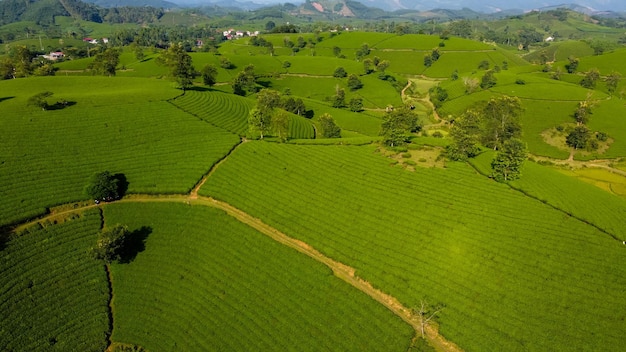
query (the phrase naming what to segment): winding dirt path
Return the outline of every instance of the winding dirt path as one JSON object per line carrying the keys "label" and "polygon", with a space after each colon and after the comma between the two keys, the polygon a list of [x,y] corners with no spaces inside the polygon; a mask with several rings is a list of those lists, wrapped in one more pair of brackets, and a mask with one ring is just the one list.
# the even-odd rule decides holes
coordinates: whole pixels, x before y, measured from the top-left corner
{"label": "winding dirt path", "polygon": [[[167,195],[130,194],[114,203],[151,202],[176,202],[190,205],[207,206],[222,210],[239,221],[253,228],[262,234],[315,260],[325,265],[331,269],[334,275],[372,298],[384,306],[412,327],[415,332],[412,343],[421,336],[421,326],[419,316],[411,309],[405,306],[394,297],[374,287],[368,282],[357,276],[354,268],[330,258],[308,244],[304,242],[293,238],[247,213],[225,202],[208,197],[198,195],[198,191],[217,168],[238,147],[247,141],[243,139],[241,143],[235,146],[226,156],[216,163],[202,179],[196,184],[189,194]],[[89,209],[97,208],[101,209],[107,203],[93,204],[82,202],[60,206],[52,209],[50,213],[38,219],[26,222],[14,228],[12,232],[18,232],[33,225],[66,218],[70,215],[77,214]],[[433,323],[425,326],[425,336],[431,345],[439,352],[460,352],[463,350],[439,334],[437,326]]]}

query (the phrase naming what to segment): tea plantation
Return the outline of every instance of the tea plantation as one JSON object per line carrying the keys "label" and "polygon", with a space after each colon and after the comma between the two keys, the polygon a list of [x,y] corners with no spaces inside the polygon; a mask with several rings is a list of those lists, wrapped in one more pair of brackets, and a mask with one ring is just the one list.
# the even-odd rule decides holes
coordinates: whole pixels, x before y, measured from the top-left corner
{"label": "tea plantation", "polygon": [[[623,78],[610,90],[607,75],[620,71],[626,48],[593,56],[591,44],[575,40],[542,45],[533,54],[508,46],[438,35],[327,31],[318,33],[262,34],[273,47],[252,45],[252,37],[229,41],[209,50],[189,49],[196,71],[208,64],[216,66],[215,84],[208,86],[195,74],[192,86],[182,90],[157,61],[162,49],[154,47],[141,61],[125,46],[114,77],[95,76],[88,68],[94,57],[56,63],[56,76],[0,79],[0,351],[115,351],[116,346],[155,351],[421,351],[418,307],[442,308],[427,326],[427,342],[438,351],[623,351],[626,322],[625,170],[626,134]],[[522,101],[521,137],[530,154],[518,180],[502,183],[491,178],[492,149],[466,162],[448,161],[443,155],[457,116],[493,97],[516,96]],[[289,113],[286,138],[279,138],[278,127],[271,123],[263,139],[250,127],[250,112],[257,107],[258,91],[268,88],[306,104],[304,116]],[[120,223],[128,227],[134,252],[128,260],[106,264],[92,256],[99,232]],[[558,132],[576,125],[573,112],[582,100],[592,105],[587,127],[606,136],[604,147],[592,151],[571,149]],[[403,147],[385,148],[380,126],[390,113],[404,104],[417,114],[419,124]],[[91,176],[106,170],[123,177],[127,187],[121,200],[96,204],[84,191]],[[323,114],[332,115],[342,138],[323,138]],[[28,104],[33,94],[51,91],[48,111]],[[236,96],[233,81],[248,66],[254,73]],[[601,73],[595,87],[582,87],[580,82],[593,67]],[[438,87],[447,93],[435,110],[429,90]],[[340,67],[363,84],[357,88],[334,72]],[[565,73],[570,55],[581,56],[577,72]],[[495,86],[479,88],[486,72],[494,73]],[[310,42],[297,51],[288,46],[301,36]],[[364,59],[389,62],[365,70]],[[438,49],[439,58],[427,65],[423,58]],[[348,272],[346,279],[327,261],[332,261]],[[287,236],[292,242],[280,241],[266,231]],[[516,19],[510,19],[512,28],[523,29]],[[344,103],[334,100],[344,91]],[[551,62],[537,64],[548,55]]]}

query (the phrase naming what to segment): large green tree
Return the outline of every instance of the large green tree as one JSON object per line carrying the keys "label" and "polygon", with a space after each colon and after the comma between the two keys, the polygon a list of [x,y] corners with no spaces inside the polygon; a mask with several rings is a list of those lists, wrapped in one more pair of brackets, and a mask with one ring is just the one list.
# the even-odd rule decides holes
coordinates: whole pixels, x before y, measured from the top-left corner
{"label": "large green tree", "polygon": [[168,67],[170,71],[169,76],[177,82],[179,88],[185,91],[193,85],[193,80],[196,75],[191,56],[186,52],[182,43],[173,44],[157,58],[157,64]]}
{"label": "large green tree", "polygon": [[322,136],[325,138],[341,138],[341,129],[335,122],[331,115],[326,112],[319,117],[319,121],[322,132]]}
{"label": "large green tree", "polygon": [[492,160],[491,165],[494,179],[500,182],[514,180],[520,177],[521,173],[521,168],[527,157],[526,145],[519,139],[514,138],[508,140],[503,143],[502,147],[498,152],[495,158]]}
{"label": "large green tree", "polygon": [[239,72],[235,77],[232,83],[232,86],[234,94],[245,96],[247,92],[251,93],[255,93],[257,88],[256,85],[256,78],[254,70],[254,65],[250,65],[246,66],[243,71]]}
{"label": "large green tree", "polygon": [[107,263],[115,262],[120,262],[123,260],[129,236],[129,232],[127,227],[118,224],[113,227],[108,229],[106,228],[98,234],[96,246],[92,248],[92,254],[95,259],[103,260]]}
{"label": "large green tree", "polygon": [[480,141],[482,133],[481,128],[481,119],[480,112],[468,108],[460,117],[456,118],[450,132],[453,142],[446,147],[446,155],[449,159],[459,161],[464,161],[477,155],[480,150]]}
{"label": "large green tree", "polygon": [[85,189],[85,192],[90,198],[98,201],[103,200],[112,200],[120,197],[119,191],[120,189],[119,179],[108,171],[104,171],[93,175]]}
{"label": "large green tree", "polygon": [[108,48],[102,52],[98,53],[94,58],[93,62],[89,66],[93,73],[102,75],[111,76],[116,76],[116,68],[119,63],[119,58],[120,54],[119,51],[113,48]]}
{"label": "large green tree", "polygon": [[204,85],[212,86],[216,84],[217,82],[217,78],[218,72],[217,67],[211,64],[206,64],[202,69],[201,73]]}
{"label": "large green tree", "polygon": [[407,142],[411,132],[416,132],[419,128],[417,116],[413,111],[406,107],[401,107],[389,111],[384,115],[381,127],[380,135],[383,136],[383,141],[385,145],[392,147],[398,146],[406,143]]}
{"label": "large green tree", "polygon": [[519,137],[521,134],[521,127],[519,119],[523,109],[520,98],[504,96],[491,99],[484,105],[480,111],[483,118],[483,144],[495,150],[499,149],[506,140]]}

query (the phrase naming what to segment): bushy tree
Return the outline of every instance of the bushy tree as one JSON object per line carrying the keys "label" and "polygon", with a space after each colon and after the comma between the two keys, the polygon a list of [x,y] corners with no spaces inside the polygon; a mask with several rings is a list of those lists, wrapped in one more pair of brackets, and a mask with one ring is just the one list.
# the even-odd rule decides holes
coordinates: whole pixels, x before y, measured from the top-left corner
{"label": "bushy tree", "polygon": [[348,78],[347,83],[348,88],[352,91],[355,91],[363,87],[363,84],[356,74],[350,74]]}
{"label": "bushy tree", "polygon": [[270,132],[271,128],[272,112],[264,111],[255,108],[250,111],[248,120],[249,128],[252,133],[259,133],[261,139]]}
{"label": "bushy tree", "polygon": [[325,138],[341,138],[341,129],[335,122],[331,115],[327,113],[325,113],[320,116],[319,120],[322,131],[322,136]]}
{"label": "bushy tree", "polygon": [[110,76],[116,76],[116,68],[119,62],[119,51],[113,48],[107,48],[107,49],[99,53],[94,57],[94,61],[88,66],[94,74],[98,74]]}
{"label": "bushy tree", "polygon": [[442,106],[444,101],[448,98],[448,94],[447,90],[438,85],[433,87],[429,88],[429,93],[430,99],[436,109]]}
{"label": "bushy tree", "polygon": [[337,67],[334,72],[333,75],[333,77],[338,78],[343,78],[347,77],[347,73],[343,67]]}
{"label": "bushy tree", "polygon": [[289,125],[289,117],[287,112],[283,110],[279,110],[274,113],[271,119],[272,130],[273,130],[275,134],[279,139],[279,140],[284,142],[288,139]]}
{"label": "bushy tree", "polygon": [[248,92],[252,93],[256,92],[256,78],[253,65],[249,65],[244,68],[244,70],[238,73],[234,79],[232,85],[234,94],[245,96],[247,91]]}
{"label": "bushy tree", "polygon": [[369,74],[373,72],[374,70],[374,64],[372,59],[367,58],[363,60],[363,62],[364,70],[365,74]]}
{"label": "bushy tree", "polygon": [[47,98],[52,97],[53,93],[49,91],[45,91],[34,95],[29,98],[28,101],[27,105],[32,106],[34,106],[43,110],[47,110],[50,106],[47,101]]}
{"label": "bushy tree", "polygon": [[157,64],[168,67],[170,71],[168,75],[177,82],[179,87],[184,91],[193,85],[193,78],[195,77],[196,73],[195,69],[193,65],[191,56],[186,52],[182,43],[173,44],[157,58]]}
{"label": "bushy tree", "polygon": [[341,108],[345,106],[345,92],[343,88],[336,87],[336,91],[335,94],[332,99],[332,106],[335,108]]}
{"label": "bushy tree", "polygon": [[579,59],[575,57],[571,56],[568,57],[568,62],[565,66],[566,69],[569,74],[576,72],[577,69],[579,64]]}
{"label": "bushy tree", "polygon": [[351,98],[348,104],[349,107],[351,111],[355,112],[359,112],[363,110],[363,99],[359,97],[355,97]]}
{"label": "bushy tree", "polygon": [[573,128],[571,132],[566,136],[566,144],[571,147],[575,149],[585,149],[588,145],[588,144],[592,137],[591,133],[587,127],[583,125],[580,125]]}
{"label": "bushy tree", "polygon": [[520,139],[513,138],[504,142],[502,147],[498,152],[495,158],[492,160],[491,165],[494,179],[500,182],[514,180],[519,178],[521,174],[521,168],[527,157],[526,145]]}
{"label": "bushy tree", "polygon": [[605,79],[607,90],[611,95],[614,93],[617,88],[618,85],[621,78],[621,74],[615,71],[614,71],[609,75]]}
{"label": "bushy tree", "polygon": [[413,111],[406,107],[400,107],[402,108],[393,109],[384,115],[381,127],[380,135],[383,136],[383,141],[385,145],[393,147],[405,144],[407,142],[411,132],[416,132],[419,128],[417,116]]}
{"label": "bushy tree", "polygon": [[482,132],[481,129],[481,119],[480,112],[470,109],[468,109],[459,117],[454,120],[454,123],[450,131],[450,137],[452,138],[453,142],[446,147],[446,155],[449,159],[459,161],[464,161],[477,155],[480,150],[479,146]]}
{"label": "bushy tree", "polygon": [[489,70],[482,76],[480,86],[483,89],[487,89],[491,88],[495,86],[497,82],[497,79],[494,74],[493,71]]}
{"label": "bushy tree", "polygon": [[484,121],[483,126],[484,133],[483,138],[483,144],[488,147],[492,147],[495,150],[499,149],[506,140],[520,137],[521,133],[521,126],[519,122],[519,118],[523,110],[520,99],[516,97],[503,96],[498,98],[492,98],[484,105],[480,111]]}
{"label": "bushy tree", "polygon": [[593,68],[585,74],[585,77],[581,80],[580,84],[585,88],[592,89],[594,89],[598,80],[600,77],[600,73],[597,68]]}
{"label": "bushy tree", "polygon": [[92,254],[95,259],[103,260],[107,263],[118,262],[122,261],[124,255],[126,243],[128,242],[129,232],[127,227],[118,224],[113,227],[114,228],[104,229],[98,235],[96,246],[92,248]]}
{"label": "bushy tree", "polygon": [[217,69],[214,65],[210,64],[206,64],[202,69],[201,73],[204,85],[212,86],[216,84],[214,83],[217,83],[217,77],[218,73]]}
{"label": "bushy tree", "polygon": [[119,179],[108,171],[104,171],[93,175],[85,189],[86,195],[95,200],[109,200],[118,199],[120,196],[119,192],[120,188]]}
{"label": "bushy tree", "polygon": [[581,101],[580,103],[579,101],[577,108],[574,113],[574,117],[578,125],[582,125],[587,123],[589,116],[591,113],[591,104],[587,101]]}

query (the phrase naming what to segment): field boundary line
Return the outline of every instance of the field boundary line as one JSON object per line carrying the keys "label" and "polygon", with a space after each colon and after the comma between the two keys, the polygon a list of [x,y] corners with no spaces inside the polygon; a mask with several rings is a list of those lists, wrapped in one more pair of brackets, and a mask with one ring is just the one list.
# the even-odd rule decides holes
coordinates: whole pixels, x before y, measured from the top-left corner
{"label": "field boundary line", "polygon": [[189,198],[193,199],[197,199],[199,190],[206,182],[208,179],[223,162],[241,145],[247,141],[247,139],[240,139],[240,142],[231,148],[224,156],[211,166],[208,172],[204,175],[202,177],[196,184],[192,189],[189,194]]}
{"label": "field boundary line", "polygon": [[[305,242],[293,238],[247,213],[229,204],[210,197],[200,197],[197,201],[224,211],[230,216],[251,227],[274,240],[299,252],[306,255],[330,268],[335,276],[377,301],[403,320],[413,328],[417,338],[421,333],[421,326],[418,318],[411,309],[406,307],[394,297],[375,288],[367,281],[357,276],[354,268],[332,259],[323,254]],[[439,351],[463,351],[458,346],[442,337],[435,326],[427,325],[425,330],[428,342]]]}
{"label": "field boundary line", "polygon": [[[375,288],[371,283],[357,276],[354,268],[333,259],[325,255],[306,243],[289,236],[259,219],[225,202],[210,197],[200,196],[196,193],[195,198],[190,194],[165,195],[137,194],[128,195],[124,198],[110,204],[123,203],[174,202],[192,205],[207,206],[224,211],[228,215],[258,231],[262,234],[327,266],[335,276],[367,295],[385,307],[413,328],[415,334],[411,340],[411,346],[421,334],[421,327],[418,316],[410,308],[406,307],[396,298]],[[463,352],[461,348],[441,335],[440,336],[437,325],[425,325],[425,336],[429,343],[439,352]],[[73,213],[79,213],[92,208],[102,209],[107,203],[84,205],[58,213],[48,214],[40,218],[22,224],[14,228],[15,233],[38,223],[42,223],[61,215],[67,215]],[[109,306],[110,314],[114,313],[111,305],[113,300],[112,283],[107,267],[107,273],[107,280],[111,289]],[[112,343],[111,338],[113,331],[111,330],[110,335],[106,337],[110,347]],[[219,162],[214,165],[213,170],[218,166]],[[204,180],[211,174],[210,170]],[[114,323],[111,317],[110,322]]]}
{"label": "field boundary line", "polygon": [[[509,188],[517,192],[518,192],[524,196],[532,199],[550,207],[574,219],[594,228],[600,232],[606,235],[619,242],[625,241],[619,238],[614,234],[600,227],[594,223],[588,220],[584,219],[557,206],[546,200],[543,200],[533,195],[518,187],[513,186],[509,183],[505,183]],[[477,173],[481,175],[489,178],[489,175],[482,172],[475,166],[471,163],[467,162]]]}

